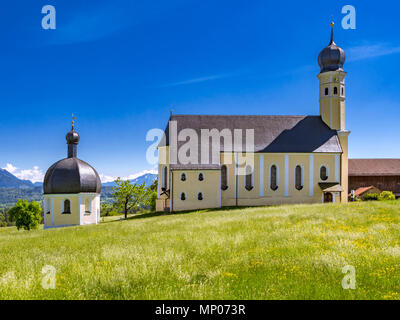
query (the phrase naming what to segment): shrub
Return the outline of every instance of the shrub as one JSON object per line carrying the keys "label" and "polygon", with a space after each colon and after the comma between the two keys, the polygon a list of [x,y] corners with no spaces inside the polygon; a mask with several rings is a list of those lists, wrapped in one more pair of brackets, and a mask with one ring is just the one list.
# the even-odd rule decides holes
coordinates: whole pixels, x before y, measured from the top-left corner
{"label": "shrub", "polygon": [[4,214],[1,212],[0,213],[0,227],[5,227],[7,226],[7,222],[6,222]]}
{"label": "shrub", "polygon": [[389,191],[385,191],[381,192],[378,198],[380,201],[391,200],[395,200],[395,194],[394,196],[393,192]]}
{"label": "shrub", "polygon": [[42,219],[41,215],[42,209],[40,203],[33,201],[29,203],[27,200],[18,200],[15,206],[9,210],[10,220],[16,222],[17,229],[23,228],[26,230],[37,229]]}
{"label": "shrub", "polygon": [[367,194],[362,198],[366,201],[374,201],[378,200],[379,196],[379,194],[377,193],[369,193]]}

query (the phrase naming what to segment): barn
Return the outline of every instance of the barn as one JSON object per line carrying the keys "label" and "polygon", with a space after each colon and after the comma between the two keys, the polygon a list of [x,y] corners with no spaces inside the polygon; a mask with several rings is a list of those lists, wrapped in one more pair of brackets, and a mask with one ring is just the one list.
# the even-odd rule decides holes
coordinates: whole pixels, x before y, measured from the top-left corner
{"label": "barn", "polygon": [[400,159],[349,159],[349,169],[348,173],[349,183],[349,191],[358,189],[362,187],[366,187],[373,186],[383,191],[391,191],[395,194],[396,198],[400,198]]}

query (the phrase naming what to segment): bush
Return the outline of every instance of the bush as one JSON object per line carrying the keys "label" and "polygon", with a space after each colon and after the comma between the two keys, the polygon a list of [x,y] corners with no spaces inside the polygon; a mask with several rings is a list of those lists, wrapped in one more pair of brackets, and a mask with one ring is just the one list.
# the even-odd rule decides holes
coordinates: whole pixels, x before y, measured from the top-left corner
{"label": "bush", "polygon": [[394,196],[393,192],[389,191],[384,191],[380,193],[379,198],[378,196],[379,201],[391,200],[395,200],[395,194]]}
{"label": "bush", "polygon": [[377,193],[369,193],[367,194],[362,198],[366,201],[374,201],[378,200],[379,196],[379,194]]}
{"label": "bush", "polygon": [[0,213],[0,227],[5,227],[7,226],[7,222],[6,222],[4,214],[1,212]]}
{"label": "bush", "polygon": [[9,210],[10,221],[15,221],[18,229],[23,228],[26,230],[37,229],[42,219],[41,215],[42,209],[40,203],[33,201],[29,203],[27,200],[18,200],[15,206]]}

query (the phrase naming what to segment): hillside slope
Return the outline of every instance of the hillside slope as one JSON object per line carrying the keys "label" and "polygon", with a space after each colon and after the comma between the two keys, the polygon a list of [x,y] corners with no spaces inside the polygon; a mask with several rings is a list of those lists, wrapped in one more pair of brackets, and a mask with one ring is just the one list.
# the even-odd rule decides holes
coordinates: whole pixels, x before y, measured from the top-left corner
{"label": "hillside slope", "polygon": [[[387,202],[368,202],[348,204],[304,205],[230,209],[163,215],[148,215],[136,216],[127,221],[113,221],[94,226],[73,227],[62,229],[27,231],[18,231],[14,228],[0,228],[0,299],[400,299],[400,274],[398,270],[400,255],[400,201]],[[41,286],[42,276],[41,270],[46,265],[55,266],[57,273],[55,290],[43,290]],[[342,288],[342,268],[347,265],[355,266],[356,274],[356,290],[346,290]]]}

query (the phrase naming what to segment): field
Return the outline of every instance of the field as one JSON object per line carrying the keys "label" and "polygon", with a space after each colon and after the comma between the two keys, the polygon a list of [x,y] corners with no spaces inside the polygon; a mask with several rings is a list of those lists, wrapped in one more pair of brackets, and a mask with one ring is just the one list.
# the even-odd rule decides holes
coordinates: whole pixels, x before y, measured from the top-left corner
{"label": "field", "polygon": [[[400,299],[400,201],[377,202],[360,202],[348,204],[304,205],[229,209],[164,215],[152,214],[131,217],[128,221],[109,220],[99,225],[48,230],[18,231],[14,227],[0,228],[0,299]],[[56,289],[42,289],[42,268],[48,264],[56,269]],[[342,289],[342,268],[347,265],[354,266],[356,274],[356,289]]]}

